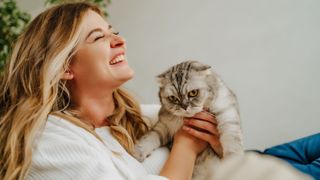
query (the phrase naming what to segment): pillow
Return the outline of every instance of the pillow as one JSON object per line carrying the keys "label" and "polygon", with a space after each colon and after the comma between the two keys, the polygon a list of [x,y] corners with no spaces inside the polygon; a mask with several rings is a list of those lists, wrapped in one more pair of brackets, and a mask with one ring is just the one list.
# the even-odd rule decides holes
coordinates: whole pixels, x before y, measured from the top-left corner
{"label": "pillow", "polygon": [[143,118],[149,127],[152,127],[158,120],[158,113],[160,109],[161,106],[157,104],[141,104],[140,106],[143,117]]}

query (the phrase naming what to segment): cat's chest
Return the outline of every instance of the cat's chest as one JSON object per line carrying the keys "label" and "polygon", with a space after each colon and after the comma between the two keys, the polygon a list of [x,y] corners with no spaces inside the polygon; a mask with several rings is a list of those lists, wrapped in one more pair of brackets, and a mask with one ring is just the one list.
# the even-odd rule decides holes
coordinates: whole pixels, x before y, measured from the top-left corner
{"label": "cat's chest", "polygon": [[183,118],[181,117],[175,116],[173,115],[168,119],[167,124],[169,126],[166,126],[171,128],[169,128],[169,132],[172,136],[173,135],[180,129],[183,124]]}

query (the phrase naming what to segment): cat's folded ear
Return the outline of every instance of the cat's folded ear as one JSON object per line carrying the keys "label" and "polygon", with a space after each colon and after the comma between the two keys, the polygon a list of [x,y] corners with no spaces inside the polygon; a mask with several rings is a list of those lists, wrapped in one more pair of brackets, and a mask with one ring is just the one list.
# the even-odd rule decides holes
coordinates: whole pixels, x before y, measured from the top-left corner
{"label": "cat's folded ear", "polygon": [[197,61],[193,61],[192,65],[192,69],[196,71],[196,72],[200,72],[206,74],[211,74],[211,66],[201,63]]}
{"label": "cat's folded ear", "polygon": [[207,70],[211,68],[211,66],[201,63],[197,61],[192,61],[192,68],[196,71],[203,71]]}
{"label": "cat's folded ear", "polygon": [[165,78],[167,73],[169,72],[167,71],[164,72],[156,76],[156,79],[159,84],[164,84],[166,79],[167,78]]}

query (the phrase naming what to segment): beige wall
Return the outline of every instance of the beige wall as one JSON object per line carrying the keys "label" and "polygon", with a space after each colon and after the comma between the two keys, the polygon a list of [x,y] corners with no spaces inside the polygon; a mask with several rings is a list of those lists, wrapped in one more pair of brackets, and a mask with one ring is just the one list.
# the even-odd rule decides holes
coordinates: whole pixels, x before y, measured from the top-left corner
{"label": "beige wall", "polygon": [[[217,0],[203,0],[199,1],[183,0],[113,0],[109,9],[111,22],[127,40],[129,61],[136,72],[135,78],[126,85],[132,90],[143,103],[158,103],[157,92],[157,86],[153,77],[168,67],[185,59],[196,59],[208,63],[215,69],[237,94],[240,102],[243,127],[247,148],[263,148],[320,131],[320,70],[320,44],[320,1],[314,0]],[[20,0],[20,4],[34,13],[41,9],[40,1]]]}
{"label": "beige wall", "polygon": [[18,0],[16,1],[19,7],[24,10],[28,12],[33,16],[37,15],[40,12],[45,8],[45,0]]}

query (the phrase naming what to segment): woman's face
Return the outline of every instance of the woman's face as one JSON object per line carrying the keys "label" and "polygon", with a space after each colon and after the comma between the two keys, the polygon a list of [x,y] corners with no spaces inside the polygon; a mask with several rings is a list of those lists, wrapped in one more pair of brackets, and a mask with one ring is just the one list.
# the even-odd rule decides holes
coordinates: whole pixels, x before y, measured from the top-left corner
{"label": "woman's face", "polygon": [[126,44],[123,38],[113,32],[112,26],[107,23],[98,13],[90,10],[84,17],[84,28],[81,34],[81,39],[77,48],[78,50],[72,59],[70,66],[70,70],[73,75],[74,86],[88,86],[94,89],[99,88],[116,88],[133,77],[134,71],[131,69],[126,60]]}

